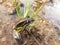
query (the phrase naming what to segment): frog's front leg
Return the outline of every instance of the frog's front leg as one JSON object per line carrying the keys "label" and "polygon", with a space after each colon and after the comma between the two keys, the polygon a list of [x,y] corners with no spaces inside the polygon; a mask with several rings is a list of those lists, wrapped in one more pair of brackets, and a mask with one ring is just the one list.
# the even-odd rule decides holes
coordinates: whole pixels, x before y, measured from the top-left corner
{"label": "frog's front leg", "polygon": [[18,39],[20,39],[19,34],[15,29],[13,32],[13,38]]}

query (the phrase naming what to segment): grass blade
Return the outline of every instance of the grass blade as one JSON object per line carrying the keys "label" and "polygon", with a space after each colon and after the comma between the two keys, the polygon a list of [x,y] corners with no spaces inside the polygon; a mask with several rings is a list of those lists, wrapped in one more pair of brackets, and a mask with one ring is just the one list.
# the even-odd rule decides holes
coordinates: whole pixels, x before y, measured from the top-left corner
{"label": "grass blade", "polygon": [[32,18],[34,18],[42,9],[45,4],[46,3],[42,3],[42,5],[36,10],[38,11],[35,11],[31,17]]}
{"label": "grass blade", "polygon": [[30,11],[30,1],[29,3],[30,0],[28,2],[28,4],[26,0],[25,4],[27,8],[26,11],[24,15],[24,17],[27,17]]}

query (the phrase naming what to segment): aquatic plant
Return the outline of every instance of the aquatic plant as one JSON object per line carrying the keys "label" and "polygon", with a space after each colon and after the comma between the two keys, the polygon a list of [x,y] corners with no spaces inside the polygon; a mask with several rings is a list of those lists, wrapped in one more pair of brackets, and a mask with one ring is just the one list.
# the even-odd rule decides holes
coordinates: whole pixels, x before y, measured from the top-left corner
{"label": "aquatic plant", "polygon": [[16,0],[12,1],[14,2],[17,14],[20,19],[22,16],[22,10],[19,6],[19,4],[18,6]]}
{"label": "aquatic plant", "polygon": [[[18,17],[22,18],[20,17],[23,16],[24,18],[27,17],[30,11],[30,7],[31,9],[30,4],[29,2],[25,2],[27,6],[27,7],[26,11],[24,15],[22,15],[22,11],[25,11],[23,10],[17,5],[16,4],[16,0],[14,0],[14,2],[16,6],[16,10]],[[31,18],[35,17],[41,10],[43,7],[45,3],[42,3],[40,7],[39,5],[39,7],[31,16]]]}
{"label": "aquatic plant", "polygon": [[[37,14],[41,11],[42,8],[42,9],[45,3],[43,3],[39,6],[39,8],[37,8],[37,10],[33,14],[31,14],[31,16],[29,16],[29,13],[31,10],[30,10],[31,7],[30,7],[30,3],[29,2],[25,2],[26,6],[27,6],[26,12],[24,13],[24,15],[22,15],[22,11],[25,11],[20,8],[18,5],[16,5],[16,0],[14,0],[14,2],[16,6],[16,11],[19,18],[23,18],[24,21],[22,21],[17,24],[15,28],[17,30],[17,32],[20,32],[21,30],[20,29],[28,24],[28,25],[32,23],[29,23],[30,20],[33,19],[34,17],[37,16]],[[23,26],[21,26],[21,23]],[[28,19],[30,19],[28,20]],[[29,16],[29,17],[28,16]],[[28,17],[28,18],[27,18]],[[26,20],[25,20],[26,19]],[[29,23],[29,24],[28,23]],[[23,24],[24,24],[24,25]]]}

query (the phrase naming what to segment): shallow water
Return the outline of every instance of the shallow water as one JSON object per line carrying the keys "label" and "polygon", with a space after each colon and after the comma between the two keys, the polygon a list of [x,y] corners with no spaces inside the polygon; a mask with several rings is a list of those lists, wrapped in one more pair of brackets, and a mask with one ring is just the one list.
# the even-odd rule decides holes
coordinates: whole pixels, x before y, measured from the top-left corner
{"label": "shallow water", "polygon": [[60,2],[54,2],[53,4],[49,3],[46,4],[42,11],[42,12],[39,13],[40,16],[45,18],[49,20],[52,24],[58,26],[60,29]]}

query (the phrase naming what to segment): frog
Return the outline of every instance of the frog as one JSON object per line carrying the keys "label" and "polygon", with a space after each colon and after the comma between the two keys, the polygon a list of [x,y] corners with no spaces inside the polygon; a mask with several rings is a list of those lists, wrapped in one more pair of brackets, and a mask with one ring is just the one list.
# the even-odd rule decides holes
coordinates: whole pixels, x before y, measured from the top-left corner
{"label": "frog", "polygon": [[34,19],[33,19],[28,16],[25,18],[24,18],[18,22],[14,29],[18,32],[22,31],[20,30],[27,26],[29,26],[29,23],[30,25],[33,21],[34,23]]}

